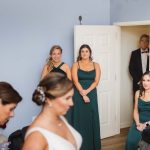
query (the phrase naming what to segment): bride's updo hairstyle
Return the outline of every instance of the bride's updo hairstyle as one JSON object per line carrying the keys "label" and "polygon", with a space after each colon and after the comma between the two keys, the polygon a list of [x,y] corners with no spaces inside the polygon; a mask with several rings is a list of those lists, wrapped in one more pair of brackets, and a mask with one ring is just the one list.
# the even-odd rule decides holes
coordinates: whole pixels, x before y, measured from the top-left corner
{"label": "bride's updo hairstyle", "polygon": [[42,79],[35,90],[33,94],[32,99],[37,105],[42,105],[44,104],[46,99],[48,98],[50,100],[56,100],[54,99],[62,96],[63,96],[72,89],[73,89],[73,85],[72,81],[68,79],[65,75],[64,75],[60,73],[52,72],[50,73]]}

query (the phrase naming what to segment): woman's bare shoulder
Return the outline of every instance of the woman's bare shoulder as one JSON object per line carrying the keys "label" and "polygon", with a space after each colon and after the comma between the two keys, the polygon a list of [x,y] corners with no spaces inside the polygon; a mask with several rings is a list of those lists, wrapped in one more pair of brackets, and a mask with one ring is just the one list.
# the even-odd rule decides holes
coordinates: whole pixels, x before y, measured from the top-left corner
{"label": "woman's bare shoulder", "polygon": [[75,62],[74,61],[73,66],[77,66],[79,62]]}
{"label": "woman's bare shoulder", "polygon": [[99,63],[93,61],[94,65],[99,66]]}
{"label": "woman's bare shoulder", "polygon": [[69,68],[69,65],[66,63],[65,63],[62,65],[66,68]]}
{"label": "woman's bare shoulder", "polygon": [[49,68],[49,64],[45,64],[44,66],[44,70],[45,69]]}
{"label": "woman's bare shoulder", "polygon": [[[38,150],[39,149],[46,147],[46,143],[47,145],[45,138],[40,132],[35,130],[36,131],[31,132],[26,138],[23,148],[23,150],[29,150],[33,148]],[[29,128],[27,132],[29,132],[34,128]]]}

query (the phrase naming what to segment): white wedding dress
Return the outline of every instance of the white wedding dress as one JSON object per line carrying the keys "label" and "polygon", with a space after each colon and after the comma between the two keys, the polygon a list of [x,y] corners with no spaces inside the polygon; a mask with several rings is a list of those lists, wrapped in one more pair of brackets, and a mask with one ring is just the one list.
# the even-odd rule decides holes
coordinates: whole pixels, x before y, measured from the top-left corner
{"label": "white wedding dress", "polygon": [[71,126],[68,123],[64,117],[61,117],[61,118],[67,126],[71,132],[74,137],[75,141],[76,141],[76,145],[77,147],[74,146],[74,145],[64,138],[56,134],[55,133],[40,127],[36,127],[32,128],[27,131],[25,139],[29,134],[31,134],[33,132],[37,131],[41,133],[45,138],[46,139],[50,150],[80,150],[80,149],[82,142],[82,138],[80,134]]}

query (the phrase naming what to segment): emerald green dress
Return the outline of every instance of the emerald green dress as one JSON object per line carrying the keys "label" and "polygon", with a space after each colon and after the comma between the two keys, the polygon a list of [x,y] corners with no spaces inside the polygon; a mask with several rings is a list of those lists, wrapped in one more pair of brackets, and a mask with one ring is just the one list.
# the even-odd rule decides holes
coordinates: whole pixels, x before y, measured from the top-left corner
{"label": "emerald green dress", "polygon": [[[100,136],[99,114],[98,112],[97,93],[96,87],[95,89],[94,89],[87,95],[90,99],[90,103],[85,103],[82,97],[76,88],[74,88],[74,94],[73,98],[74,104],[73,108],[68,112],[67,117],[68,120],[73,127],[82,135],[83,141],[82,146],[80,150],[99,150],[101,149]],[[93,82],[96,74],[95,69],[91,71],[84,71],[79,68],[77,73],[79,82],[83,88],[83,89],[87,89]]]}
{"label": "emerald green dress", "polygon": [[[125,149],[128,150],[137,150],[139,141],[141,140],[141,136],[142,132],[140,132],[140,131],[136,129],[136,125],[134,121],[131,127],[130,126],[129,132],[127,138],[126,145]],[[150,101],[147,102],[142,100],[140,97],[138,100],[138,104],[139,118],[141,123],[143,123],[149,121],[150,121]]]}

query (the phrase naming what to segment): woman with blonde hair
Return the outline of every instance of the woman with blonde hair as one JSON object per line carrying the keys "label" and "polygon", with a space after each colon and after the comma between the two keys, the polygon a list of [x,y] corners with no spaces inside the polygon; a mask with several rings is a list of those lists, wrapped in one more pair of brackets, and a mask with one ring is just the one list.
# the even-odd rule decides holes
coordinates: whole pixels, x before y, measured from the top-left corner
{"label": "woman with blonde hair", "polygon": [[47,63],[44,67],[44,69],[43,69],[41,78],[44,79],[42,78],[48,74],[48,73],[53,72],[57,72],[61,73],[65,75],[70,79],[71,79],[71,74],[70,69],[68,65],[68,64],[65,63],[61,61],[62,52],[62,48],[58,45],[54,45],[50,50],[49,57]]}

